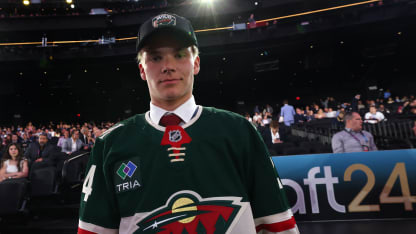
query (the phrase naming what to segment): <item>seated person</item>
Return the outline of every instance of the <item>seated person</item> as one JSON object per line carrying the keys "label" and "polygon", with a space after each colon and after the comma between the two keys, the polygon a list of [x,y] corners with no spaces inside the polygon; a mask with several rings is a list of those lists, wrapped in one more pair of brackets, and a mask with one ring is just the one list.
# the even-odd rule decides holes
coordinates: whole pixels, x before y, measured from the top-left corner
{"label": "seated person", "polygon": [[79,138],[80,133],[79,132],[78,130],[72,130],[71,133],[71,137],[64,141],[62,145],[62,152],[63,152],[69,155],[73,153],[82,149],[86,149],[85,150],[89,147],[83,143]]}
{"label": "seated person", "polygon": [[267,126],[261,133],[262,136],[264,141],[268,148],[271,154],[273,154],[272,150],[274,144],[283,143],[282,139],[281,141],[281,136],[279,132],[279,124],[278,120],[272,120],[268,128]]}
{"label": "seated person", "polygon": [[374,106],[371,106],[369,110],[370,111],[366,113],[364,117],[366,123],[368,123],[375,124],[380,122],[384,120],[385,118],[385,116],[380,112],[376,110],[378,109]]}
{"label": "seated person", "polygon": [[0,176],[0,182],[4,181],[6,179],[22,178],[26,178],[28,175],[29,170],[28,168],[28,164],[27,160],[23,155],[22,149],[20,147],[17,143],[12,143],[8,145],[1,161]]}
{"label": "seated person", "polygon": [[344,115],[345,127],[346,128],[332,136],[332,145],[333,153],[359,152],[373,151],[377,151],[377,148],[374,142],[374,138],[371,133],[366,131],[362,130],[362,124],[363,122],[361,116],[356,112],[349,112]]}
{"label": "seated person", "polygon": [[57,144],[58,147],[62,148],[63,145],[65,141],[67,141],[69,138],[69,133],[68,131],[64,129],[65,130],[62,130],[63,133],[61,137],[60,135],[60,137]]}
{"label": "seated person", "polygon": [[300,123],[306,122],[307,121],[306,116],[300,108],[296,108],[296,113],[294,117],[294,120],[295,124]]}
{"label": "seated person", "polygon": [[335,126],[340,127],[344,127],[344,121],[345,123],[344,119],[345,113],[344,111],[340,111],[337,116],[334,120],[333,122]]}
{"label": "seated person", "polygon": [[56,164],[55,159],[56,161],[56,147],[48,143],[48,141],[47,134],[43,133],[42,132],[39,136],[38,140],[31,143],[25,153],[25,157],[29,159],[30,160],[30,164],[34,164],[38,163],[43,162],[43,164],[54,165]]}
{"label": "seated person", "polygon": [[328,108],[328,110],[326,114],[326,117],[329,118],[333,118],[337,117],[337,112],[332,109],[333,108]]}
{"label": "seated person", "polygon": [[326,118],[326,114],[323,110],[322,108],[319,108],[318,112],[314,115],[315,119],[321,119]]}

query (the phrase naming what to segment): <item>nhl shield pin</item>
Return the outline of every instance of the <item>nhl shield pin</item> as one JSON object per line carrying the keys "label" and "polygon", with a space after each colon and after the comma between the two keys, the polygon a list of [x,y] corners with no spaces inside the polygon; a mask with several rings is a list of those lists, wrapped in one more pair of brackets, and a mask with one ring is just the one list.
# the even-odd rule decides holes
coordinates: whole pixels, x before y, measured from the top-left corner
{"label": "nhl shield pin", "polygon": [[185,155],[184,151],[187,149],[181,145],[192,142],[190,137],[181,126],[167,126],[163,137],[161,143],[161,145],[168,145],[172,146],[166,150],[169,151],[173,151],[173,153],[169,153],[168,155],[170,159],[170,162],[177,162],[184,161],[184,157]]}
{"label": "nhl shield pin", "polygon": [[169,136],[169,141],[174,142],[178,142],[182,140],[182,136],[180,131],[178,130],[172,130],[168,132]]}

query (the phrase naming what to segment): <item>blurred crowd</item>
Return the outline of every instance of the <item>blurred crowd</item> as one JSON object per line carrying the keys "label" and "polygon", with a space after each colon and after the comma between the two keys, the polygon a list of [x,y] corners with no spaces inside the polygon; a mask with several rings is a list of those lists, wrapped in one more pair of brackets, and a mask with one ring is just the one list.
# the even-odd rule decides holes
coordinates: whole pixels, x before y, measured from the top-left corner
{"label": "blurred crowd", "polygon": [[[27,177],[28,168],[32,171],[38,167],[55,166],[59,172],[62,168],[63,162],[76,152],[83,151],[90,151],[96,138],[116,123],[110,122],[95,123],[91,122],[70,124],[61,122],[57,124],[50,122],[49,124],[36,126],[30,122],[24,125],[0,127],[0,152],[2,156],[0,174],[0,181],[9,178]],[[262,107],[256,105],[251,113],[245,113],[246,119],[256,126],[267,144],[282,143],[290,134],[290,126],[294,124],[301,124],[320,119],[332,119],[332,124],[343,127],[345,113],[354,111],[362,116],[363,121],[369,124],[375,124],[392,119],[403,118],[416,120],[416,100],[414,95],[393,97],[390,92],[386,90],[383,97],[374,99],[362,99],[360,94],[355,95],[349,102],[338,101],[333,97],[328,97],[307,105],[292,105],[286,100],[280,105],[272,106],[268,104]],[[413,130],[416,136],[416,122]]]}
{"label": "blurred crowd", "polygon": [[[412,119],[416,118],[416,100],[414,95],[404,96],[397,96],[393,97],[389,90],[384,93],[384,98],[368,99],[362,99],[360,94],[355,95],[350,101],[338,101],[333,97],[327,97],[316,102],[306,105],[294,105],[292,114],[288,113],[283,117],[282,109],[284,106],[277,105],[274,107],[268,104],[262,107],[258,105],[255,106],[252,113],[246,113],[245,115],[246,119],[253,123],[256,127],[269,125],[273,118],[288,125],[309,122],[318,119],[331,118],[335,124],[343,124],[345,113],[353,111],[358,113],[362,116],[365,123],[370,123],[375,124],[384,121],[388,121],[389,118],[404,118],[406,117]],[[294,121],[287,124],[284,119]]]}
{"label": "blurred crowd", "polygon": [[25,126],[13,126],[1,127],[0,142],[1,140],[0,151],[2,156],[0,166],[0,182],[6,179],[13,179],[17,178],[28,177],[28,172],[36,169],[48,166],[52,166],[56,167],[57,171],[61,171],[64,161],[74,154],[83,151],[90,151],[95,142],[95,139],[112,126],[115,124],[111,122],[104,122],[97,124],[93,123],[75,124],[71,124],[63,123],[55,124],[51,122],[46,125],[35,126],[30,122]]}

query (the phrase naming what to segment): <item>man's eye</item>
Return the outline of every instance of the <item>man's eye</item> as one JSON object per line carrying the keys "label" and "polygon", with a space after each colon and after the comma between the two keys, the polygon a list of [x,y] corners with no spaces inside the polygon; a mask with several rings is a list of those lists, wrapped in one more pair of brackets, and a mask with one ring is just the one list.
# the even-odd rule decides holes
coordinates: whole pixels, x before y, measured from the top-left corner
{"label": "man's eye", "polygon": [[179,52],[175,55],[177,58],[181,58],[186,57],[186,53],[182,51],[183,52]]}
{"label": "man's eye", "polygon": [[161,60],[161,56],[152,56],[151,59],[153,61],[160,61]]}

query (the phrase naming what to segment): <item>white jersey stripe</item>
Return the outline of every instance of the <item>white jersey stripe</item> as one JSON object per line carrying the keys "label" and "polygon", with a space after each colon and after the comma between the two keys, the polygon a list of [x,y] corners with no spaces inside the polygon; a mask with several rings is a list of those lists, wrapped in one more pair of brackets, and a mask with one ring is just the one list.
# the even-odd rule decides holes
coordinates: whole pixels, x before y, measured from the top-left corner
{"label": "white jersey stripe", "polygon": [[300,233],[298,229],[297,225],[295,225],[295,227],[291,229],[280,232],[271,232],[263,229],[259,232],[257,233],[260,234],[300,234]]}
{"label": "white jersey stripe", "polygon": [[106,228],[96,225],[79,220],[79,228],[92,232],[102,234],[117,234],[119,233],[118,229],[112,229]]}
{"label": "white jersey stripe", "polygon": [[276,223],[284,221],[291,219],[293,215],[291,210],[289,209],[285,211],[277,214],[261,217],[254,219],[255,225],[257,226],[263,224],[269,224]]}

